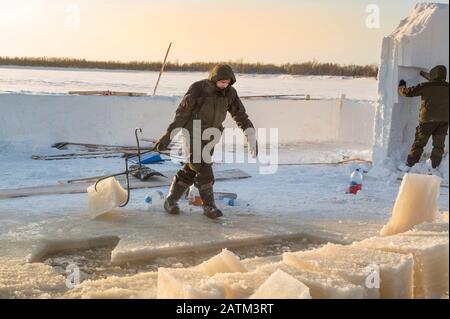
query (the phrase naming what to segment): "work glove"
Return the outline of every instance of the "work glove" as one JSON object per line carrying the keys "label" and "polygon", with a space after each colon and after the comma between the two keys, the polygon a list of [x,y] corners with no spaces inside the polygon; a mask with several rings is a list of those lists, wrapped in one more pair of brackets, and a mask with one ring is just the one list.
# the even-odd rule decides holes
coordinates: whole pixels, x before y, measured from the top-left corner
{"label": "work glove", "polygon": [[399,87],[403,87],[406,86],[406,81],[402,79],[399,81]]}
{"label": "work glove", "polygon": [[253,158],[257,158],[258,154],[258,144],[256,136],[256,131],[254,128],[250,128],[246,130],[245,129],[245,134],[249,150]]}
{"label": "work glove", "polygon": [[166,134],[165,134],[157,141],[155,145],[155,149],[160,152],[167,150],[170,143],[171,142],[170,135]]}

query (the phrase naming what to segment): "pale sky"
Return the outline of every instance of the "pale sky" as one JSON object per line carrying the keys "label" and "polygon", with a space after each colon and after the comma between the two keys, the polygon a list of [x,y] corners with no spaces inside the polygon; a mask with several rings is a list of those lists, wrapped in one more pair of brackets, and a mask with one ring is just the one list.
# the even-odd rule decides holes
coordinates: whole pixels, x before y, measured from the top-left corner
{"label": "pale sky", "polygon": [[[269,0],[229,0],[225,1],[207,0],[0,0],[0,56],[46,56],[129,61],[134,60],[161,61],[169,42],[174,43],[168,60],[181,62],[242,60],[246,62],[282,63],[314,60],[347,64],[378,63],[382,37],[389,34],[419,1],[411,0]],[[366,23],[368,16],[374,17],[375,11],[365,12],[369,4],[375,4],[379,10],[379,28],[367,28]]]}

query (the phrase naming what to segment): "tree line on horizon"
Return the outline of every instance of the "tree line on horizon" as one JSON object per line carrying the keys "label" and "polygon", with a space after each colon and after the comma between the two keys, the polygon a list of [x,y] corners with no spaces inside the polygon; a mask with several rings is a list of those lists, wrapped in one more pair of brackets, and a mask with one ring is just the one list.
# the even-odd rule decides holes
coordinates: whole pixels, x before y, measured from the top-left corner
{"label": "tree line on horizon", "polygon": [[[246,63],[242,61],[227,61],[237,73],[258,74],[277,74],[300,75],[319,75],[338,76],[361,77],[376,77],[378,73],[378,66],[374,64],[364,65],[343,65],[335,63],[324,63],[315,61],[311,61],[300,63],[290,63],[278,65],[263,63]],[[124,70],[153,71],[160,71],[162,62],[156,62],[134,61],[129,62],[111,61],[93,61],[82,59],[45,57],[0,57],[0,65],[39,67],[85,68]],[[181,63],[177,61],[173,62],[168,62],[165,67],[165,71],[208,72],[217,62],[203,62]]]}

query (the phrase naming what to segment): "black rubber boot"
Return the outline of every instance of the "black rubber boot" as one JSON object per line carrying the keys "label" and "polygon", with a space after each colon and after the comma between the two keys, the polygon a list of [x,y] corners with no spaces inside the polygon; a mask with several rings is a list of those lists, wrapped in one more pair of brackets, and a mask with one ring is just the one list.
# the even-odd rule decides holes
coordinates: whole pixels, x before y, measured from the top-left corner
{"label": "black rubber boot", "polygon": [[215,204],[213,188],[212,183],[209,184],[200,186],[199,188],[199,192],[203,202],[203,211],[204,215],[208,217],[208,218],[215,219],[223,216],[222,212],[217,208]]}
{"label": "black rubber boot", "polygon": [[164,204],[164,208],[168,214],[179,214],[180,212],[178,202],[183,195],[190,186],[190,185],[187,184],[180,181],[175,177],[174,177],[173,181],[169,190],[169,193],[165,200]]}

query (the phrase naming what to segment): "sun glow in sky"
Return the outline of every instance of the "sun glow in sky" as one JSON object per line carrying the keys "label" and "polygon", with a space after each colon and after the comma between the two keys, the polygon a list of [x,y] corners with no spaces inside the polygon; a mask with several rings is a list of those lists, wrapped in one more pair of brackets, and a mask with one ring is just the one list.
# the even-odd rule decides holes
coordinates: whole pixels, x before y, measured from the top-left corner
{"label": "sun glow in sky", "polygon": [[[0,0],[0,56],[59,56],[103,60],[143,60],[158,61],[162,59],[169,42],[173,42],[170,60],[183,62],[204,61],[242,60],[248,62],[282,63],[315,60],[329,62],[364,64],[378,62],[382,36],[388,35],[411,10],[418,1],[412,0],[391,1],[387,0],[345,0],[341,1],[321,0],[229,0],[225,1],[173,0]],[[366,12],[368,4],[376,4],[379,9],[379,27],[369,28],[366,23],[367,17],[374,11]]]}

